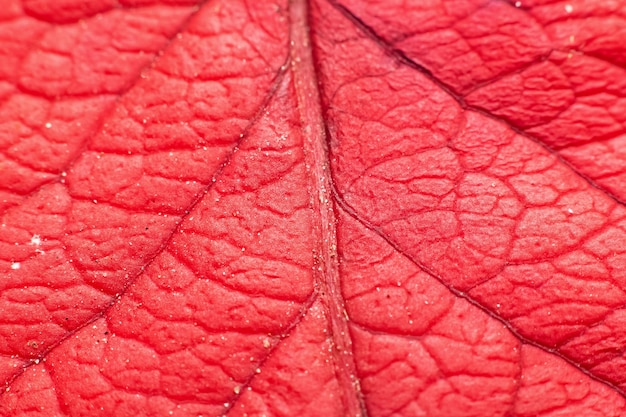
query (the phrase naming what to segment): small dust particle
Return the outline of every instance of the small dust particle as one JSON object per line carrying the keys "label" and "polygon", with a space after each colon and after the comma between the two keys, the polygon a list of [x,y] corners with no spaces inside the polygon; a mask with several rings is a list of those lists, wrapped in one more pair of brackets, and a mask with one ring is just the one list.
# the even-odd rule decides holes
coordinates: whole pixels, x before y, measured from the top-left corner
{"label": "small dust particle", "polygon": [[567,4],[563,7],[565,8],[565,12],[568,13],[568,14],[573,12],[573,6],[571,4]]}
{"label": "small dust particle", "polygon": [[238,394],[236,395],[240,394],[241,390],[241,387],[239,386],[235,386],[233,390],[235,394]]}
{"label": "small dust particle", "polygon": [[48,130],[49,129],[53,126],[52,125],[50,122],[46,122],[48,123],[45,123],[45,126]]}
{"label": "small dust particle", "polygon": [[16,270],[20,269],[21,265],[21,263],[19,262],[13,262],[11,265],[11,269]]}

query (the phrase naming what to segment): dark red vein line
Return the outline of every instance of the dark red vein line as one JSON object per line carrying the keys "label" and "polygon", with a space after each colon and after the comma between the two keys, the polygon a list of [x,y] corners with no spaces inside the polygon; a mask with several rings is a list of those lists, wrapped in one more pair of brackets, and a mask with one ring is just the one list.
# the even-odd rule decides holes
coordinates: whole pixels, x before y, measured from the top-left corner
{"label": "dark red vein line", "polygon": [[[282,343],[284,343],[291,335],[293,331],[303,320],[320,295],[317,291],[313,291],[307,300],[303,303],[299,313],[285,329],[279,337],[280,339],[269,348],[266,355],[261,358],[257,363],[257,369],[262,369],[265,364],[273,355]],[[241,391],[228,401],[228,405],[225,409],[223,416],[226,416],[231,409],[233,409],[241,398],[243,394],[252,384],[258,373],[254,372],[239,386]]]}
{"label": "dark red vein line", "polygon": [[419,72],[454,99],[463,110],[476,112],[485,117],[505,125],[517,134],[535,143],[554,156],[557,160],[568,168],[575,174],[588,183],[592,187],[602,192],[621,206],[626,206],[626,201],[608,191],[602,186],[596,183],[595,180],[581,172],[566,159],[559,154],[556,149],[549,146],[535,136],[518,127],[507,120],[492,113],[482,108],[468,104],[465,100],[463,96],[459,94],[449,85],[435,76],[429,69],[410,58],[402,51],[392,47],[370,27],[345,6],[339,3],[335,0],[326,0],[345,17],[355,25],[359,30],[372,40],[391,57],[400,63]]}
{"label": "dark red vein line", "polygon": [[360,216],[343,198],[333,183],[332,188],[333,197],[339,207],[347,214],[366,228],[374,233],[381,238],[398,253],[406,258],[424,272],[447,288],[455,297],[463,299],[489,316],[503,324],[521,343],[534,347],[561,359],[581,372],[590,378],[607,386],[622,396],[626,398],[626,392],[612,382],[598,376],[563,354],[555,348],[550,348],[524,336],[512,325],[503,317],[495,313],[490,309],[466,293],[445,282],[446,281],[434,271],[406,252],[400,245],[385,234],[381,229]]}

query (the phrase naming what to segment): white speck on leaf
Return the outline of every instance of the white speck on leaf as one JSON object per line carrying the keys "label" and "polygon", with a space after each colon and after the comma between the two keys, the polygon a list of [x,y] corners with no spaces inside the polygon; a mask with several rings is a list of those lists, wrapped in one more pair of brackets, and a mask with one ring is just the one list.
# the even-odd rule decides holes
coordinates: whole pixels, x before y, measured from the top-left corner
{"label": "white speck on leaf", "polygon": [[13,262],[11,265],[11,269],[16,270],[20,269],[21,265],[21,263],[19,262]]}

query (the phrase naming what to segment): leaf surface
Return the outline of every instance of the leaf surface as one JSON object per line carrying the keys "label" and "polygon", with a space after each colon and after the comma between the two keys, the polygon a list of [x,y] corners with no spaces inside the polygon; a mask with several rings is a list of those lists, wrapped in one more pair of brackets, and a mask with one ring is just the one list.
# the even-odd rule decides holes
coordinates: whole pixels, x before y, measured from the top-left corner
{"label": "leaf surface", "polygon": [[625,309],[626,301],[626,159],[624,151],[626,5],[618,1],[453,1],[413,2],[362,0],[263,1],[107,0],[10,0],[0,13],[0,372],[5,389],[0,394],[0,416],[39,416],[620,416],[626,413]]}

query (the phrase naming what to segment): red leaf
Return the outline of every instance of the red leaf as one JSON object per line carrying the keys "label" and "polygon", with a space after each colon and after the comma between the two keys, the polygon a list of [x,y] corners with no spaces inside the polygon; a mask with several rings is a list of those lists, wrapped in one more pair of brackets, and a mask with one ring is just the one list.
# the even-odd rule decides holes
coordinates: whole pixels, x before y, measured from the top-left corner
{"label": "red leaf", "polygon": [[620,2],[459,0],[426,2],[344,0],[207,1],[173,0],[8,0],[0,12],[0,377],[6,386],[0,397],[0,416],[620,416],[626,414],[626,332],[626,209],[626,157],[622,149],[626,120],[626,5]]}

